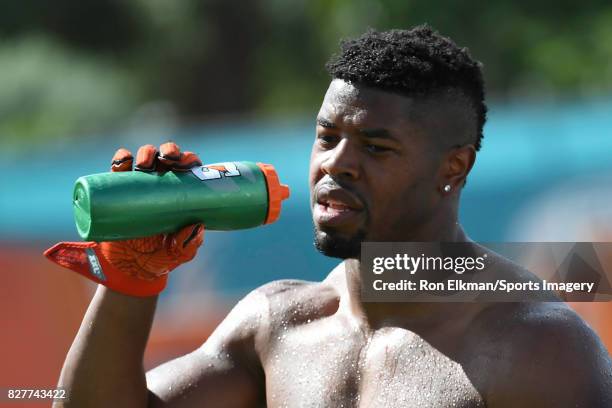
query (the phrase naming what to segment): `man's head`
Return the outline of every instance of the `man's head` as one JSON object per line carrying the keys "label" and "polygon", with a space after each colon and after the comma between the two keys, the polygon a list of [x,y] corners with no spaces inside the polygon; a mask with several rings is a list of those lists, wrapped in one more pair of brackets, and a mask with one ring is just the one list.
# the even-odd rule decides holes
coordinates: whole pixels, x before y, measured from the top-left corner
{"label": "man's head", "polygon": [[[467,51],[424,25],[411,30],[369,31],[360,37],[342,42],[342,51],[327,64],[332,80],[318,115],[316,137],[311,156],[310,182],[315,228],[315,245],[326,255],[344,258],[359,257],[361,241],[423,241],[441,239],[447,226],[456,221],[458,194],[475,160],[475,153],[480,147],[487,108],[484,103],[484,88],[480,64],[472,59]],[[450,185],[450,193],[444,190],[445,185]]]}

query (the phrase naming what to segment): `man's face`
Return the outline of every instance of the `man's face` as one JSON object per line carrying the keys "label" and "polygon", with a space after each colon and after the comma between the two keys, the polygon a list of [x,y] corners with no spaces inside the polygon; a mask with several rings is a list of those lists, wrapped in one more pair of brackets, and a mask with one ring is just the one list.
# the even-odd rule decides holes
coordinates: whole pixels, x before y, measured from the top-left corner
{"label": "man's face", "polygon": [[310,185],[316,246],[325,255],[343,258],[359,257],[361,241],[406,241],[419,239],[419,230],[431,220],[439,202],[437,175],[442,155],[422,121],[417,120],[417,108],[422,109],[414,99],[370,88],[360,86],[336,79],[331,82],[317,117],[316,137],[312,150],[310,168]]}

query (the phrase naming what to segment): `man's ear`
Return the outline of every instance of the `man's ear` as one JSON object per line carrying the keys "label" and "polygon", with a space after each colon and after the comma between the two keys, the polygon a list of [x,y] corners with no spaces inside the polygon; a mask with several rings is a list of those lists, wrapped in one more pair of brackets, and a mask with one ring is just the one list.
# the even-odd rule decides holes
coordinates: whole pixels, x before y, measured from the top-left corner
{"label": "man's ear", "polygon": [[476,154],[475,147],[471,144],[466,144],[468,145],[459,146],[452,149],[447,153],[442,167],[441,182],[442,188],[446,185],[450,185],[452,191],[456,191],[464,185],[467,177],[475,162]]}

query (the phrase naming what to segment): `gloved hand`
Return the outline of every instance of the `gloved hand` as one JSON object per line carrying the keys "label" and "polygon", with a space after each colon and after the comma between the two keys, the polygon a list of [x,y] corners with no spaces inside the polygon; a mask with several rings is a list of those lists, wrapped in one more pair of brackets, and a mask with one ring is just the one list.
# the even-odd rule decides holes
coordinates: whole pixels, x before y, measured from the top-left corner
{"label": "gloved hand", "polygon": [[[109,242],[60,242],[44,252],[45,257],[58,264],[75,271],[88,278],[111,289],[124,294],[136,296],[151,296],[159,293],[165,288],[168,273],[181,264],[189,261],[195,257],[197,250],[203,241],[204,226],[200,224],[187,226],[173,234],[159,234],[151,237]],[[137,153],[134,170],[151,172],[186,171],[203,163],[194,152],[181,152],[175,143],[169,142],[160,146],[159,152],[153,145],[147,145],[140,147]],[[128,150],[121,148],[114,154],[110,171],[131,171],[134,158]]]}

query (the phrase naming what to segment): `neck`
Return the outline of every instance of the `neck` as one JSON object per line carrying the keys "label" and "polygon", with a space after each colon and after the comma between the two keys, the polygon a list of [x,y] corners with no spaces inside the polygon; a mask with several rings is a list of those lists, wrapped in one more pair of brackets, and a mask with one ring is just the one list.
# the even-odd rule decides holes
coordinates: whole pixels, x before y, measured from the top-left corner
{"label": "neck", "polygon": [[411,227],[409,231],[401,241],[414,242],[464,242],[469,240],[463,229],[458,221],[458,207],[455,202],[451,202],[451,200],[444,200],[439,204],[439,208],[433,212],[436,213],[424,223],[420,225]]}
{"label": "neck", "polygon": [[[374,328],[400,322],[404,324],[415,324],[420,326],[435,325],[436,319],[431,318],[439,315],[445,319],[450,318],[449,313],[457,313],[461,308],[455,307],[449,310],[449,305],[444,303],[423,303],[413,302],[391,303],[363,303],[361,293],[361,263],[359,259],[348,259],[343,262],[346,290],[344,294],[346,298],[346,304],[352,314],[368,327]],[[419,237],[418,242],[469,242],[468,238],[460,224],[454,223],[452,228],[448,228],[442,233],[431,235],[432,238]]]}

